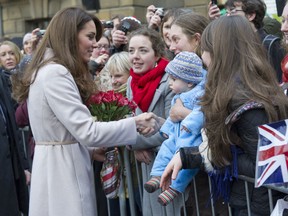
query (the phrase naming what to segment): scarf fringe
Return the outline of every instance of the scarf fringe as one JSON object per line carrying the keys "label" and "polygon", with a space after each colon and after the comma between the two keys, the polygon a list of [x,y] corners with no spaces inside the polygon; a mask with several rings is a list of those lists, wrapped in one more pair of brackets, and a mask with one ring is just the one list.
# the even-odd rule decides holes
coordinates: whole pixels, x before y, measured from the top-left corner
{"label": "scarf fringe", "polygon": [[218,169],[214,167],[213,171],[208,172],[209,177],[210,175],[211,183],[211,198],[215,201],[216,199],[223,198],[224,202],[228,203],[230,197],[231,187],[232,182],[234,179],[238,180],[238,156],[241,152],[241,150],[234,145],[231,145],[231,149],[233,160],[231,164],[222,169]]}

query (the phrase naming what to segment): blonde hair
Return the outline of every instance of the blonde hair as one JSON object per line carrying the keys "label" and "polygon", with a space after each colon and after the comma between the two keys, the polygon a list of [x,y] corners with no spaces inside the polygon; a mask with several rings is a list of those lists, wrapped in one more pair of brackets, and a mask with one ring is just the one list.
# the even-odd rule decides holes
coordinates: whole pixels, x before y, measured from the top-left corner
{"label": "blonde hair", "polygon": [[[8,40],[4,41],[0,43],[0,47],[4,45],[6,45],[10,47],[14,53],[16,61],[16,64],[19,64],[23,56],[21,52],[19,47],[14,43],[10,41],[6,41]],[[0,61],[0,66],[3,67],[3,66]]]}
{"label": "blonde hair", "polygon": [[123,51],[123,52],[113,54],[109,59],[106,64],[105,66],[105,70],[109,71],[110,74],[113,71],[120,71],[124,73],[129,74],[130,72],[131,64],[129,60],[129,56],[128,52]]}

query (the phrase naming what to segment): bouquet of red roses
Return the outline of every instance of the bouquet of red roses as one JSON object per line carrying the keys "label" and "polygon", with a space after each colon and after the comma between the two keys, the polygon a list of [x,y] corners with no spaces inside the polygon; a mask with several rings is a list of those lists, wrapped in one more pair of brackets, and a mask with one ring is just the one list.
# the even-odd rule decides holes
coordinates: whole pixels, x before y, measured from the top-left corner
{"label": "bouquet of red roses", "polygon": [[87,105],[92,115],[96,117],[98,121],[102,121],[106,122],[125,118],[128,115],[134,114],[134,112],[137,106],[134,102],[123,96],[123,94],[114,92],[112,89],[111,91],[103,92],[99,92],[95,94],[91,95],[87,102]]}
{"label": "bouquet of red roses", "polygon": [[[117,93],[113,91],[108,91],[106,92],[99,92],[91,96],[86,103],[92,115],[96,117],[98,121],[110,121],[122,119],[129,115],[133,114],[137,106],[133,101],[130,101],[120,93]],[[118,154],[119,154],[117,148],[108,148],[108,151],[106,153],[106,159],[103,164],[100,174],[101,182],[102,180],[103,190],[105,194],[108,199],[115,198],[117,197],[120,183],[121,179],[121,165]]]}

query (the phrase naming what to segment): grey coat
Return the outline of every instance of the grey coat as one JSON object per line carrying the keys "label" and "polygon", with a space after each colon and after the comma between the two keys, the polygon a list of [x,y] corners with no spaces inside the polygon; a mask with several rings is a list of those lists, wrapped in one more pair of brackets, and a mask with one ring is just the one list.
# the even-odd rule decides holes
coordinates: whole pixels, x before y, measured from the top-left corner
{"label": "grey coat", "polygon": [[[180,212],[181,206],[183,200],[181,195],[177,198],[172,203],[165,207],[162,207],[157,201],[158,197],[162,190],[158,190],[155,192],[150,194],[143,190],[143,202],[142,204],[143,216],[180,216]],[[161,80],[159,85],[156,91],[153,99],[149,107],[148,112],[152,112],[156,114],[156,115],[165,119],[169,116],[169,112],[171,107],[171,101],[174,96],[174,94],[169,87],[169,79],[168,74],[165,73]],[[142,173],[142,179],[144,183],[150,179],[150,173],[158,150],[164,139],[158,132],[156,134],[148,138],[138,135],[136,145],[131,146],[133,150],[148,149],[154,148],[155,155],[152,162],[148,165],[141,163]],[[131,87],[131,76],[128,81],[127,88],[127,97],[131,99],[133,98]],[[138,115],[143,112],[137,107],[136,114]]]}

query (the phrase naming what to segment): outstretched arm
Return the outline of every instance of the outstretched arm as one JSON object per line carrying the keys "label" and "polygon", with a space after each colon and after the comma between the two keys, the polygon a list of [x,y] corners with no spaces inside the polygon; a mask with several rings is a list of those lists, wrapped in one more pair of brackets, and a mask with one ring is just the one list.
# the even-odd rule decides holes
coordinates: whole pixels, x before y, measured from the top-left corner
{"label": "outstretched arm", "polygon": [[161,177],[160,186],[161,187],[163,191],[167,190],[171,184],[171,180],[175,180],[179,172],[182,168],[182,163],[180,155],[180,152],[179,152],[174,155],[174,156],[168,164],[165,169]]}
{"label": "outstretched arm", "polygon": [[190,147],[180,148],[178,154],[177,152],[166,167],[162,175],[160,183],[160,187],[164,190],[168,189],[171,184],[171,180],[177,179],[176,178],[179,172],[182,168],[185,169],[191,169],[200,168],[200,167],[202,163],[202,156],[200,155],[198,145],[197,147],[193,146],[194,147]]}

